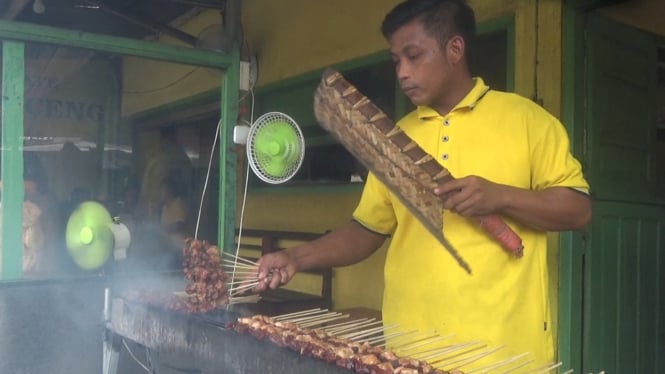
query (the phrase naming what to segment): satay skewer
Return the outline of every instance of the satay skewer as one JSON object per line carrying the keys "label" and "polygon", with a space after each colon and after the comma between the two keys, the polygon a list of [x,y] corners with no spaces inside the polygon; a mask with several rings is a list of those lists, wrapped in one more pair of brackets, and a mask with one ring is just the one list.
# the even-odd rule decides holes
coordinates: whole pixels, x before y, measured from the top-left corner
{"label": "satay skewer", "polygon": [[360,340],[362,338],[373,335],[378,333],[387,331],[399,327],[396,325],[391,325],[387,326],[383,326],[355,333],[341,336],[341,338],[344,338],[356,341]]}
{"label": "satay skewer", "polygon": [[338,329],[342,329],[355,325],[361,324],[367,322],[371,322],[375,320],[375,318],[361,318],[363,319],[359,319],[348,321],[326,326],[321,328],[323,330],[330,333],[330,332]]}
{"label": "satay skewer", "polygon": [[434,343],[448,339],[452,337],[453,337],[452,333],[451,335],[441,336],[431,340],[429,341],[419,343],[421,344],[416,344],[407,348],[404,348],[397,350],[403,354],[414,349],[418,348]]}
{"label": "satay skewer", "polygon": [[480,343],[480,341],[478,340],[468,342],[455,344],[442,347],[431,348],[426,350],[410,354],[408,355],[411,357],[423,360],[428,361],[434,358],[443,356],[448,354]]}
{"label": "satay skewer", "polygon": [[358,324],[351,325],[346,327],[339,328],[330,330],[325,329],[323,330],[332,335],[337,335],[359,329],[365,328],[376,325],[381,324],[382,324],[382,321],[370,321],[372,320]]}
{"label": "satay skewer", "polygon": [[[453,363],[446,362],[452,359],[454,364],[460,356],[468,355],[467,354],[486,348],[487,348],[487,344],[474,347],[470,348],[466,347],[460,347],[451,351],[446,352],[440,355],[447,356],[436,360],[431,359],[427,360],[430,364],[435,365],[439,367],[447,366]],[[467,349],[460,352],[456,351],[462,350],[463,349]],[[458,352],[457,353],[449,354],[453,352]],[[473,344],[476,344],[479,342],[477,342]],[[474,345],[472,344],[470,346]]]}
{"label": "satay skewer", "polygon": [[488,351],[482,352],[474,356],[461,358],[455,361],[451,362],[450,361],[447,365],[459,364],[457,366],[452,368],[451,370],[460,370],[464,367],[473,363],[498,351],[506,347],[502,345],[502,346],[497,347]]}
{"label": "satay skewer", "polygon": [[242,291],[246,291],[253,288],[257,286],[260,282],[256,281],[257,282],[249,283],[245,284],[237,287],[229,288],[229,292],[232,296],[241,292]]}
{"label": "satay skewer", "polygon": [[372,345],[380,341],[383,341],[387,339],[392,339],[400,337],[405,336],[411,333],[417,332],[417,330],[413,330],[410,332],[397,332],[390,334],[373,338],[371,339],[366,340],[367,343]]}
{"label": "satay skewer", "polygon": [[293,317],[297,317],[305,315],[315,314],[320,313],[324,313],[328,311],[328,309],[314,308],[315,309],[311,309],[295,312],[284,314],[272,317],[273,320],[278,321],[284,320],[288,320]]}
{"label": "satay skewer", "polygon": [[248,259],[229,252],[224,251],[220,251],[223,256],[231,257],[231,259],[238,261],[236,262],[241,262],[250,265],[254,265],[258,267],[258,262],[252,261]]}
{"label": "satay skewer", "polygon": [[323,314],[319,315],[302,317],[291,319],[289,321],[297,324],[309,322],[316,320],[328,318],[329,317],[342,315],[342,313],[336,312],[330,312]]}
{"label": "satay skewer", "polygon": [[[521,354],[507,359],[502,361],[490,364],[489,365],[473,369],[465,372],[465,374],[485,373],[510,364],[523,358],[529,355],[529,351]],[[532,359],[525,362],[521,363],[517,366],[501,373],[503,374],[507,374],[523,367],[536,360]]]}
{"label": "satay skewer", "polygon": [[228,304],[230,305],[244,303],[255,303],[259,301],[260,301],[261,297],[258,295],[251,295],[247,296],[243,296],[231,297],[230,296]]}
{"label": "satay skewer", "polygon": [[[408,346],[417,342],[437,337],[440,335],[436,334],[432,335],[422,338],[418,338],[418,339],[400,343],[400,345],[395,345],[391,347],[389,348],[394,351],[399,349],[402,347]],[[433,333],[432,331],[422,332],[418,331],[415,335],[420,335]],[[385,348],[388,344],[388,342],[383,342],[385,343],[375,346],[378,348]],[[395,344],[394,340],[392,344]],[[410,338],[414,338],[413,336]]]}
{"label": "satay skewer", "polygon": [[527,374],[544,374],[556,369],[561,366],[562,366],[562,361],[558,363],[554,364],[534,369],[528,372]]}
{"label": "satay skewer", "polygon": [[[254,269],[258,269],[259,265],[255,263],[251,262],[247,262],[237,261],[234,259],[223,258],[222,261],[225,267],[226,266],[240,268]],[[236,258],[240,260],[240,257]]]}
{"label": "satay skewer", "polygon": [[448,337],[442,337],[438,335],[434,335],[426,338],[417,340],[401,346],[393,347],[392,348],[393,351],[403,353],[413,349],[428,345],[432,343],[438,342],[446,339]]}
{"label": "satay skewer", "polygon": [[335,321],[341,319],[347,318],[350,316],[347,314],[346,314],[338,316],[334,316],[327,318],[310,322],[300,324],[300,327],[304,328],[316,326],[332,321]]}

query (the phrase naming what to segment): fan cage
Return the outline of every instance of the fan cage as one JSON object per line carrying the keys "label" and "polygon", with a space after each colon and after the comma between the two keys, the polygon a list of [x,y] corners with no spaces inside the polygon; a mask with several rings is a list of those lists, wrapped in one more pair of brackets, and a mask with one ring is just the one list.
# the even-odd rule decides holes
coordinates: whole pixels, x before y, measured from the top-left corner
{"label": "fan cage", "polygon": [[[294,119],[284,113],[278,112],[270,112],[262,115],[251,125],[247,138],[247,156],[249,165],[256,176],[264,182],[271,184],[281,184],[293,178],[303,163],[304,155],[304,137],[299,127]],[[296,152],[298,158],[284,169],[284,172],[279,175],[274,175],[270,173],[262,166],[270,162],[270,157],[266,157],[257,151],[255,139],[257,134],[260,134],[262,129],[278,123],[287,123],[292,129],[297,139],[297,144],[290,143],[285,144],[288,148],[285,152],[292,154]]]}

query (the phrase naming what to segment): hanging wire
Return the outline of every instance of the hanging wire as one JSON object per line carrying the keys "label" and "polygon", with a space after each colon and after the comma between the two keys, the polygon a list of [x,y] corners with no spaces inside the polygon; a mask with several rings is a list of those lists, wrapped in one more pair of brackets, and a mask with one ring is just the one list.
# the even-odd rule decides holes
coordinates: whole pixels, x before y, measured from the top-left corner
{"label": "hanging wire", "polygon": [[185,74],[174,81],[169,83],[165,85],[154,89],[134,91],[125,90],[121,91],[126,94],[145,94],[157,92],[170,88],[176,85],[184,80],[190,76],[199,69],[199,67],[196,67],[191,70]]}

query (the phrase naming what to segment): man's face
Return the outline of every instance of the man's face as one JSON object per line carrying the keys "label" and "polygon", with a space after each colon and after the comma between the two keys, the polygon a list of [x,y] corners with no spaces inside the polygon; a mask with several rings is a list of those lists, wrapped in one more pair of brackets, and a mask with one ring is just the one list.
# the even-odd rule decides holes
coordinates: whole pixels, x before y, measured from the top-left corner
{"label": "man's face", "polygon": [[416,105],[422,105],[435,106],[445,95],[448,88],[451,71],[451,67],[445,52],[437,39],[427,34],[419,20],[414,20],[398,29],[389,39],[391,53],[396,70],[397,77],[404,94]]}

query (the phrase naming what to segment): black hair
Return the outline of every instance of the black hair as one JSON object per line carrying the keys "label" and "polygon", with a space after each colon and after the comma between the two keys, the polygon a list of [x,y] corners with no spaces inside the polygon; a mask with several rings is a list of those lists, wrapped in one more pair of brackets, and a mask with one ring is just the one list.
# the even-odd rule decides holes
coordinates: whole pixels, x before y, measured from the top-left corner
{"label": "black hair", "polygon": [[381,32],[386,39],[390,38],[399,28],[412,21],[418,19],[422,24],[428,35],[437,38],[442,47],[453,35],[459,35],[463,38],[467,55],[472,46],[476,31],[476,24],[474,12],[465,0],[406,0],[393,8],[385,17],[381,26]]}

